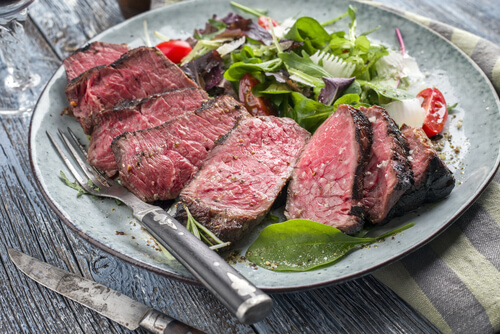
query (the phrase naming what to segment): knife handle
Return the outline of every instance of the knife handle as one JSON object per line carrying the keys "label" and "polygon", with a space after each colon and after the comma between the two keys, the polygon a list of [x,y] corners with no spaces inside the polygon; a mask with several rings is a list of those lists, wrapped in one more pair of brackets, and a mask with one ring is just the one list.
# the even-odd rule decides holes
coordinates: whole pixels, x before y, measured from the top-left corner
{"label": "knife handle", "polygon": [[140,324],[141,327],[153,333],[158,334],[204,334],[206,333],[170,317],[163,313],[153,309],[150,309],[143,319]]}
{"label": "knife handle", "polygon": [[254,323],[264,319],[272,310],[273,301],[270,297],[251,283],[208,246],[192,234],[179,222],[161,208],[150,205],[148,210],[133,214],[141,220],[145,229],[182,264],[234,314],[241,323],[248,324]]}

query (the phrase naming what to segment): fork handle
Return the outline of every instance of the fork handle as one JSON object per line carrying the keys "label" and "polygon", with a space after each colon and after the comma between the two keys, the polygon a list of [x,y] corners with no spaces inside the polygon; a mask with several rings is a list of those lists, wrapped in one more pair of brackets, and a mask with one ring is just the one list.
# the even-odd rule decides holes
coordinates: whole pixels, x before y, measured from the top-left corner
{"label": "fork handle", "polygon": [[150,208],[134,214],[143,223],[143,227],[202,283],[208,289],[244,324],[250,324],[264,319],[272,310],[273,301],[270,297],[251,283],[215,252],[191,233],[179,222],[162,209],[148,204]]}

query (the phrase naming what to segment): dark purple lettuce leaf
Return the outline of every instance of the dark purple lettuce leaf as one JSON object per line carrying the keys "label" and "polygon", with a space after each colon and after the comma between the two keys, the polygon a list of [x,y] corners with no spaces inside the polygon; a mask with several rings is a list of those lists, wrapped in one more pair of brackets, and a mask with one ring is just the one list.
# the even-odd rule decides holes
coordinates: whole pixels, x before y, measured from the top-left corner
{"label": "dark purple lettuce leaf", "polygon": [[354,77],[350,78],[333,78],[321,77],[325,83],[325,87],[321,91],[318,98],[318,101],[326,105],[331,105],[340,95],[346,88],[353,83],[355,79]]}
{"label": "dark purple lettuce leaf", "polygon": [[[220,21],[221,21],[227,25],[230,25],[240,20],[244,20],[244,18],[237,14],[232,13],[230,12],[224,17],[219,20]],[[215,20],[215,15],[214,18]]]}
{"label": "dark purple lettuce leaf", "polygon": [[223,22],[227,25],[226,30],[216,36],[216,38],[239,38],[244,36],[260,42],[266,45],[270,45],[272,42],[272,37],[270,33],[265,29],[259,25],[255,23],[252,19],[246,19],[234,13],[230,13],[225,17],[219,20]]}
{"label": "dark purple lettuce leaf", "polygon": [[224,71],[224,63],[219,53],[215,49],[213,51],[193,60],[180,68],[202,88],[208,91],[219,84],[223,77]]}
{"label": "dark purple lettuce leaf", "polygon": [[[203,29],[195,29],[194,35],[206,35],[217,32],[217,28],[213,26],[210,22],[206,22],[205,24],[205,28]],[[216,15],[213,15],[212,19],[214,20],[218,20],[217,19]]]}

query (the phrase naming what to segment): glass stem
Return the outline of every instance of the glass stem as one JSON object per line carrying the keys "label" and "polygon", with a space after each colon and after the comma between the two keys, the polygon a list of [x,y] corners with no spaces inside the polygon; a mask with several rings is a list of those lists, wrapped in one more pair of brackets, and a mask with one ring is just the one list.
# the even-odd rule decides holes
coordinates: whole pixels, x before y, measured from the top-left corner
{"label": "glass stem", "polygon": [[24,28],[28,10],[24,9],[12,17],[6,18],[0,18],[0,49],[3,50],[3,59],[6,65],[6,69],[9,74],[6,80],[7,87],[25,89],[32,85],[32,79],[30,75],[29,64],[29,59],[26,46]]}

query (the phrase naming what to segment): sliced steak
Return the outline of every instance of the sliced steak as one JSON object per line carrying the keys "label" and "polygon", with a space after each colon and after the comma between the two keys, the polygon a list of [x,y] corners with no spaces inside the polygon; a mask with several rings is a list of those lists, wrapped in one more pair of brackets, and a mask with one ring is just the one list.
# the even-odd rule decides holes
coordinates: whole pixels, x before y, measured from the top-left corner
{"label": "sliced steak", "polygon": [[211,152],[199,171],[180,194],[179,215],[180,220],[185,215],[183,204],[187,206],[195,219],[215,233],[221,240],[233,242],[240,239],[262,221],[291,175],[294,166],[310,134],[290,118],[281,118],[270,116],[244,118]]}
{"label": "sliced steak", "polygon": [[285,214],[288,219],[302,218],[311,220],[336,227],[346,233],[353,234],[360,230],[363,224],[363,216],[362,199],[365,167],[369,159],[372,140],[372,131],[370,123],[365,115],[358,110],[346,105],[340,105],[335,113],[330,116],[316,131],[305,148],[293,172],[291,181],[289,185]]}
{"label": "sliced steak", "polygon": [[114,155],[111,149],[112,140],[117,136],[127,131],[134,131],[154,127],[166,122],[178,116],[193,112],[200,108],[204,102],[208,101],[208,95],[204,90],[197,88],[184,88],[157,95],[140,100],[131,101],[114,108],[103,111],[94,115],[93,122],[93,130],[88,151],[88,159],[89,163],[104,172],[109,176],[115,175],[118,170]]}
{"label": "sliced steak", "polygon": [[140,198],[147,202],[171,199],[177,197],[181,190],[196,172],[214,145],[216,140],[230,131],[237,123],[240,118],[249,116],[243,106],[229,96],[222,96],[208,102],[200,109],[193,113],[185,114],[157,127],[131,132],[126,132],[114,139],[112,143],[112,149],[118,166],[121,183]]}
{"label": "sliced steak", "polygon": [[119,59],[122,54],[126,53],[129,49],[126,44],[117,44],[102,42],[93,42],[76,51],[70,56],[66,58],[63,62],[67,77],[68,82],[69,82],[84,72],[94,67],[104,65],[110,64]]}
{"label": "sliced steak", "polygon": [[361,107],[360,109],[371,122],[373,131],[373,142],[370,159],[365,170],[365,175],[363,197],[363,204],[369,221],[374,224],[380,223],[384,221],[391,209],[405,192],[413,185],[413,175],[408,157],[409,149],[408,144],[402,135],[397,125],[383,108],[376,106],[368,108]]}
{"label": "sliced steak", "polygon": [[427,202],[434,202],[442,199],[450,194],[455,185],[455,180],[453,174],[439,157],[430,140],[421,128],[413,128],[404,124],[400,130],[409,143],[411,162],[415,180],[414,184],[399,200],[394,209],[394,215],[400,216],[409,211],[414,209]]}
{"label": "sliced steak", "polygon": [[92,134],[92,115],[101,111],[115,106],[124,101],[140,99],[170,90],[189,87],[198,87],[195,83],[187,77],[179,67],[168,59],[161,51],[153,47],[140,47],[129,51],[123,55],[115,62],[109,65],[95,67],[85,72],[66,86],[65,93],[75,116],[81,124],[86,134]]}

